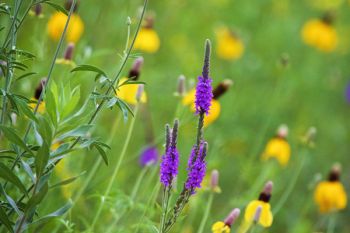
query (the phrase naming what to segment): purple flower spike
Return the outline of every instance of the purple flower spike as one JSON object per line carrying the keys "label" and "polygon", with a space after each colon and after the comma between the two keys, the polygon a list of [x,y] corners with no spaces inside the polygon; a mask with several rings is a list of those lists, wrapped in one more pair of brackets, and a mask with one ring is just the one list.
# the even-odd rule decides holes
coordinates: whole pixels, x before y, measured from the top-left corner
{"label": "purple flower spike", "polygon": [[177,177],[178,172],[179,158],[179,154],[176,148],[174,147],[170,147],[166,154],[162,156],[162,161],[160,170],[161,174],[160,179],[164,186],[167,187],[171,185],[172,183],[173,178]]}
{"label": "purple flower spike", "polygon": [[193,191],[197,188],[200,188],[204,177],[206,172],[206,164],[205,159],[207,151],[207,143],[205,142],[206,143],[201,143],[198,153],[196,146],[193,148],[188,162],[188,168],[187,170],[189,171],[188,178],[185,185],[187,190],[188,189]]}
{"label": "purple flower spike", "polygon": [[201,114],[205,113],[207,116],[209,113],[210,108],[211,104],[211,101],[213,97],[212,88],[211,84],[213,80],[209,78],[205,78],[200,76],[199,78],[198,76],[198,82],[197,84],[195,98],[196,96],[195,102],[196,114]]}
{"label": "purple flower spike", "polygon": [[178,172],[179,160],[179,155],[178,151],[176,147],[177,143],[178,124],[178,120],[175,120],[174,126],[172,130],[171,131],[169,125],[166,126],[166,144],[165,153],[162,157],[160,167],[160,180],[162,184],[166,187],[167,187],[171,186],[173,179],[177,176]]}
{"label": "purple flower spike", "polygon": [[140,156],[139,162],[142,167],[144,167],[152,165],[157,163],[159,156],[159,154],[157,148],[153,146],[151,146],[146,148],[142,151],[142,152]]}
{"label": "purple flower spike", "polygon": [[346,88],[346,94],[345,92],[347,102],[350,103],[350,84],[349,82]]}
{"label": "purple flower spike", "polygon": [[202,76],[199,76],[198,79],[197,88],[196,86],[195,102],[196,114],[204,114],[204,112],[207,116],[209,113],[212,98],[213,98],[212,88],[211,83],[212,85],[212,80],[209,76],[210,56],[211,47],[210,42],[211,41],[207,40],[205,46],[205,52],[204,63],[203,67]]}

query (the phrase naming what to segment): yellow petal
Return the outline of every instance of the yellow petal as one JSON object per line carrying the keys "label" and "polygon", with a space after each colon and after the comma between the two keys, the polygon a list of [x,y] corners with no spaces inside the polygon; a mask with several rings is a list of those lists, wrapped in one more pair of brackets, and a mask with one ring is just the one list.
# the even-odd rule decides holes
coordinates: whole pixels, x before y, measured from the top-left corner
{"label": "yellow petal", "polygon": [[[129,85],[124,85],[119,88],[119,90],[117,90],[117,96],[121,99],[130,104],[135,105],[137,104],[136,96],[139,84],[127,84]],[[144,91],[141,96],[140,102],[143,103],[147,102],[147,96],[145,91]],[[123,82],[127,81],[127,78],[122,78],[120,81],[120,83],[125,83]]]}
{"label": "yellow petal", "polygon": [[268,142],[262,155],[262,160],[266,160],[270,158],[276,158],[278,161],[282,166],[286,166],[288,164],[290,157],[291,153],[291,149],[289,144],[285,139],[276,137],[272,139]]}
{"label": "yellow petal", "polygon": [[321,51],[325,52],[329,52],[334,51],[337,46],[338,42],[338,38],[336,30],[330,25],[318,19],[314,19],[307,22],[306,22],[302,29],[301,34],[302,38],[305,43],[318,49]]}
{"label": "yellow petal", "polygon": [[230,233],[230,227],[226,225],[225,224],[224,222],[220,221],[217,222],[212,225],[212,233]]}
{"label": "yellow petal", "polygon": [[273,220],[273,216],[271,210],[270,204],[259,200],[253,200],[255,201],[251,201],[246,208],[244,218],[245,216],[245,221],[250,222],[252,222],[254,219],[255,213],[257,208],[260,206],[262,207],[262,210],[260,218],[258,223],[264,227],[270,227],[272,224]]}
{"label": "yellow petal", "polygon": [[235,60],[240,58],[243,54],[244,50],[244,46],[242,42],[239,38],[235,36],[226,28],[222,28],[217,31],[217,47],[216,52],[219,58],[225,59],[228,60]]}
{"label": "yellow petal", "polygon": [[332,181],[334,182],[328,181],[323,181],[318,184],[315,190],[314,195],[314,199],[317,204],[318,204],[320,212],[323,213],[327,213],[340,210],[345,208],[347,204],[347,197],[346,192],[343,186],[340,182]]}
{"label": "yellow petal", "polygon": [[136,39],[134,44],[134,48],[148,53],[153,53],[157,52],[160,46],[160,40],[157,33],[154,29],[150,28],[141,28]]}
{"label": "yellow petal", "polygon": [[[66,15],[61,12],[57,12],[53,14],[49,20],[48,25],[48,33],[51,38],[56,41],[58,41],[64,29],[66,23],[67,17]],[[71,17],[69,25],[67,31],[66,36],[67,42],[72,42],[76,43],[80,38],[84,30],[84,24],[82,20],[79,15],[75,14],[74,13]]]}
{"label": "yellow petal", "polygon": [[[41,101],[37,110],[37,111],[39,114],[43,114],[45,112],[46,106],[45,102],[43,101]],[[34,110],[37,104],[37,100],[35,98],[31,98],[32,101],[36,101],[35,103],[33,102],[34,103],[29,103],[28,106]]]}

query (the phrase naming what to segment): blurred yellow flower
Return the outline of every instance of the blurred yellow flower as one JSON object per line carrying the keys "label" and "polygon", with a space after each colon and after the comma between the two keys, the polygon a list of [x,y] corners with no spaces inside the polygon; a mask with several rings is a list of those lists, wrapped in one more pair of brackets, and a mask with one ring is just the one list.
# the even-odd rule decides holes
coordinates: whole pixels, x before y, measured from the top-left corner
{"label": "blurred yellow flower", "polygon": [[270,227],[272,224],[273,220],[273,216],[271,211],[271,207],[269,203],[261,200],[252,200],[248,205],[245,211],[245,220],[248,222],[252,222],[254,218],[257,209],[260,205],[262,207],[261,214],[259,219],[257,223],[264,227]]}
{"label": "blurred yellow flower", "polygon": [[[46,106],[44,101],[41,101],[37,110],[38,113],[43,114],[45,112]],[[39,101],[35,98],[31,98],[31,100],[32,102],[27,105],[34,110],[37,104],[37,101]]]}
{"label": "blurred yellow flower", "polygon": [[59,141],[55,141],[57,142],[52,143],[51,148],[50,146],[51,151],[56,151],[62,143]]}
{"label": "blurred yellow flower", "polygon": [[219,28],[216,33],[217,43],[216,52],[219,58],[227,60],[234,60],[238,59],[243,55],[244,49],[244,45],[240,38],[237,36],[227,28]]}
{"label": "blurred yellow flower", "polygon": [[266,146],[264,151],[262,154],[262,160],[266,160],[270,158],[275,158],[281,164],[279,165],[285,166],[288,164],[290,157],[291,153],[291,149],[289,144],[286,139],[282,137],[276,136],[276,137],[270,140],[269,141]]}
{"label": "blurred yellow flower", "polygon": [[[204,127],[206,127],[210,125],[212,123],[219,117],[221,109],[221,105],[220,104],[217,100],[213,99],[212,98],[211,104],[210,111],[209,109],[209,114],[204,116]],[[188,95],[185,95],[182,101],[182,104],[185,106],[190,106],[192,112],[195,112],[195,103],[194,105],[195,98],[195,94],[196,90],[194,89],[193,89],[186,94]]]}
{"label": "blurred yellow flower", "polygon": [[[136,105],[137,103],[136,96],[139,84],[128,84],[120,87],[119,88],[117,91],[117,96],[129,104]],[[141,95],[140,102],[142,103],[146,103],[147,101],[147,95],[145,91],[143,91]],[[118,82],[121,84],[128,80],[128,78],[124,77]]]}
{"label": "blurred yellow flower", "polygon": [[319,19],[312,19],[305,23],[302,29],[301,34],[303,40],[306,44],[314,47],[321,51],[326,52],[331,52],[335,50],[337,46],[338,42],[338,37],[337,33],[335,29],[331,24],[326,22],[326,21]]}
{"label": "blurred yellow flower", "polygon": [[157,52],[160,46],[160,41],[159,37],[157,33],[153,28],[149,27],[143,27],[140,29],[134,44],[134,48],[147,53],[153,53]]}
{"label": "blurred yellow flower", "polygon": [[[59,40],[60,37],[64,29],[67,20],[67,16],[61,12],[57,12],[53,14],[49,20],[47,28],[48,28],[48,33],[51,38],[56,41]],[[66,40],[69,42],[74,42],[74,43],[78,42],[84,30],[84,24],[82,20],[79,15],[75,14],[72,14],[71,17],[67,31],[66,36]]]}
{"label": "blurred yellow flower", "polygon": [[219,221],[215,223],[212,226],[212,233],[230,233],[231,231],[230,227],[223,222],[221,221]]}
{"label": "blurred yellow flower", "polygon": [[347,197],[345,189],[343,185],[339,179],[340,173],[340,169],[336,164],[333,168],[329,176],[329,180],[320,182],[316,187],[314,194],[314,199],[316,203],[319,207],[320,213],[328,213],[337,211],[346,208],[347,202]]}

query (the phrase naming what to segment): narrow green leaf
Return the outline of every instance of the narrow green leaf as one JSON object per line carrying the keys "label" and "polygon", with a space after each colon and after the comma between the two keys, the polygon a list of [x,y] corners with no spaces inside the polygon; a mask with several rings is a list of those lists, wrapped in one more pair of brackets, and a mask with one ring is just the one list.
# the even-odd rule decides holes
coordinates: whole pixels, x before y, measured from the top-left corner
{"label": "narrow green leaf", "polygon": [[95,66],[89,65],[78,65],[78,66],[71,70],[71,72],[84,71],[90,71],[95,72],[106,77],[108,77],[106,73],[102,70],[99,68]]}
{"label": "narrow green leaf", "polygon": [[3,225],[4,223],[4,225],[9,231],[10,232],[14,232],[12,226],[12,224],[8,218],[7,214],[6,213],[0,205],[0,220]]}
{"label": "narrow green leaf", "polygon": [[68,15],[68,11],[66,9],[59,5],[50,1],[46,1],[42,2],[49,5],[56,10],[61,12],[65,14],[66,15]]}
{"label": "narrow green leaf", "polygon": [[105,151],[98,145],[96,144],[94,144],[94,146],[98,151],[104,161],[107,166],[108,166],[109,162],[108,163],[108,158]]}
{"label": "narrow green leaf", "polygon": [[60,141],[68,137],[84,137],[92,127],[94,125],[82,125],[68,132],[61,135],[56,139]]}
{"label": "narrow green leaf", "polygon": [[70,199],[67,204],[66,204],[62,207],[54,212],[47,215],[41,218],[40,218],[32,223],[26,226],[24,229],[25,230],[30,226],[36,224],[34,225],[42,224],[50,220],[50,219],[64,215],[73,205],[73,203]]}
{"label": "narrow green leaf", "polygon": [[17,105],[22,113],[30,119],[36,122],[37,122],[37,119],[33,112],[33,111],[28,105],[28,103],[21,99],[17,98],[16,97],[16,101]]}
{"label": "narrow green leaf", "polygon": [[27,194],[27,191],[25,187],[19,178],[15,175],[11,169],[10,169],[4,164],[0,162],[0,178],[1,178],[13,184],[19,188],[20,190],[26,194]]}
{"label": "narrow green leaf", "polygon": [[26,206],[25,207],[25,212],[29,214],[27,215],[32,215],[35,211],[37,205],[40,204],[46,195],[48,191],[48,184],[46,183],[41,189],[40,191],[35,193],[29,200]]}
{"label": "narrow green leaf", "polygon": [[32,151],[31,151],[18,135],[16,133],[14,130],[14,129],[7,127],[3,125],[0,125],[0,129],[4,134],[7,139],[13,143],[17,145],[32,155],[33,155]]}
{"label": "narrow green leaf", "polygon": [[44,141],[42,145],[38,151],[37,154],[35,158],[35,164],[37,177],[41,177],[41,176],[45,169],[48,163],[49,157],[49,148],[48,144]]}
{"label": "narrow green leaf", "polygon": [[77,176],[72,177],[59,182],[53,185],[52,185],[49,187],[50,189],[62,186],[67,185],[73,182],[77,179],[84,175],[86,173],[85,171],[83,172]]}
{"label": "narrow green leaf", "polygon": [[17,206],[16,202],[9,196],[7,194],[4,189],[2,185],[0,183],[0,192],[6,199],[11,206],[16,212],[19,215],[21,215],[21,213],[18,207]]}
{"label": "narrow green leaf", "polygon": [[30,73],[26,73],[16,78],[15,82],[17,82],[23,79],[32,75],[37,74],[36,72],[28,72]]}

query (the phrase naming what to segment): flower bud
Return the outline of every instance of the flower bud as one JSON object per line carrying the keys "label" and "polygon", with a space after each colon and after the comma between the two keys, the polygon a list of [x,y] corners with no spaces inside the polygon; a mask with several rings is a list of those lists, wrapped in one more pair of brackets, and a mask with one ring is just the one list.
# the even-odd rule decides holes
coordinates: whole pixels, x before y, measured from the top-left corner
{"label": "flower bud", "polygon": [[143,84],[139,84],[138,87],[136,94],[136,98],[135,96],[137,102],[140,102],[142,95],[144,91],[144,86]]}
{"label": "flower bud", "polygon": [[238,218],[240,214],[240,209],[236,208],[232,210],[230,214],[226,217],[225,221],[224,222],[226,226],[227,224],[230,228],[232,226]]}
{"label": "flower bud", "polygon": [[128,77],[132,79],[133,80],[138,80],[140,74],[141,68],[144,62],[144,61],[143,57],[140,57],[136,58],[129,73]]}
{"label": "flower bud", "polygon": [[227,92],[232,85],[233,85],[233,81],[229,79],[225,79],[224,81],[220,82],[218,86],[213,90],[213,99],[217,99]]}
{"label": "flower bud", "polygon": [[42,79],[41,79],[39,84],[38,85],[35,90],[34,97],[34,98],[38,100],[40,97],[44,87],[46,85],[47,79],[48,78],[44,78]]}
{"label": "flower bud", "polygon": [[278,137],[285,138],[289,135],[288,134],[289,130],[287,125],[283,124],[281,125],[280,125],[277,131],[277,133]]}
{"label": "flower bud", "polygon": [[67,45],[67,47],[64,55],[64,59],[66,60],[70,60],[68,61],[72,60],[74,50],[75,46],[75,44],[71,42]]}
{"label": "flower bud", "polygon": [[180,75],[178,78],[177,93],[178,96],[184,96],[184,95],[186,92],[186,79],[184,75]]}
{"label": "flower bud", "polygon": [[261,216],[262,211],[262,207],[260,204],[256,209],[254,216],[253,221],[255,224],[258,223]]}

